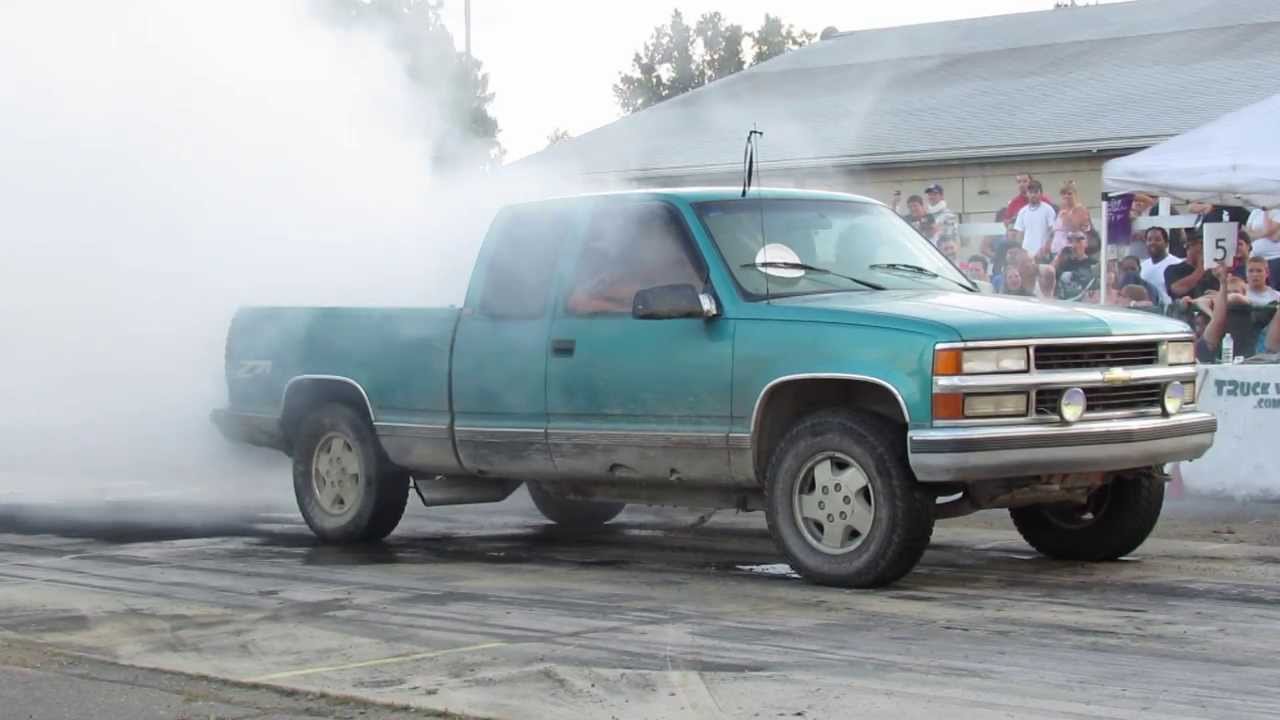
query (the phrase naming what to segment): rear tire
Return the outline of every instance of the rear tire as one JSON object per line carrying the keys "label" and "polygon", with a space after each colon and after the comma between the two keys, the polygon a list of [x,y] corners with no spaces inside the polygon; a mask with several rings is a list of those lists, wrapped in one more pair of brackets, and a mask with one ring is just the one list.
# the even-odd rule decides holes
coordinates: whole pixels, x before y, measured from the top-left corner
{"label": "rear tire", "polygon": [[766,475],[766,517],[775,542],[801,576],[817,584],[867,589],[887,585],[907,574],[920,560],[930,540],[934,518],[931,498],[920,490],[907,464],[904,431],[885,419],[874,414],[824,410],[802,421],[788,432],[772,455]]}
{"label": "rear tire", "polygon": [[1028,506],[1009,510],[1015,526],[1024,539],[1040,553],[1056,559],[1096,562],[1114,560],[1129,554],[1141,546],[1156,526],[1162,509],[1164,494],[1164,482],[1149,472],[1136,471],[1131,474],[1119,475],[1091,494],[1085,505],[1056,504]]}
{"label": "rear tire", "polygon": [[548,489],[540,483],[529,480],[526,485],[533,502],[544,517],[563,527],[574,529],[591,529],[600,527],[619,515],[625,507],[625,503],[588,501],[568,499]]}
{"label": "rear tire", "polygon": [[408,473],[392,465],[383,453],[372,428],[366,419],[347,405],[331,403],[316,408],[303,419],[293,445],[293,469],[295,496],[304,519],[317,538],[330,543],[353,543],[381,540],[393,531],[403,516],[408,498]]}

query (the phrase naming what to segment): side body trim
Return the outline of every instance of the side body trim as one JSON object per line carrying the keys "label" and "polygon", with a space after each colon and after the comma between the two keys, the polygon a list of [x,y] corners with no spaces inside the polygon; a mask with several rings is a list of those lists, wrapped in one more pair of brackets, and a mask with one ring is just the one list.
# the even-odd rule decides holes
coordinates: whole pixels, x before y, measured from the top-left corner
{"label": "side body trim", "polygon": [[375,432],[384,450],[392,461],[401,467],[424,473],[444,475],[458,474],[463,471],[454,452],[451,429],[444,425],[435,425],[383,422],[374,422]]}
{"label": "side body trim", "polygon": [[547,433],[549,442],[556,445],[620,446],[654,448],[723,449],[726,445],[726,432],[694,433],[690,432],[640,431],[600,431],[552,430]]}

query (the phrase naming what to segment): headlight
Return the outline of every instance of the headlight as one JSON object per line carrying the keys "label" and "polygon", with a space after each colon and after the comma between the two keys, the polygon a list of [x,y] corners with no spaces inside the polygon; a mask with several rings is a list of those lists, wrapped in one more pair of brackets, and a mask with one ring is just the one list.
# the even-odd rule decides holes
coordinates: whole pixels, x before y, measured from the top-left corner
{"label": "headlight", "polygon": [[1166,360],[1169,365],[1185,365],[1194,364],[1196,360],[1195,355],[1194,343],[1187,341],[1178,341],[1176,342],[1168,342],[1166,346]]}
{"label": "headlight", "polygon": [[1026,347],[973,350],[944,349],[935,351],[934,374],[940,376],[952,375],[1024,372],[1028,370],[1028,352]]}
{"label": "headlight", "polygon": [[1025,393],[1017,394],[1000,394],[968,395],[964,397],[963,413],[965,417],[994,417],[1023,416],[1027,414],[1028,401]]}
{"label": "headlight", "polygon": [[1177,381],[1174,381],[1167,384],[1164,389],[1162,400],[1162,407],[1164,414],[1169,416],[1177,414],[1182,408],[1187,398],[1186,389],[1182,383]]}
{"label": "headlight", "polygon": [[1085,392],[1080,388],[1075,387],[1064,390],[1059,401],[1059,415],[1064,422],[1073,423],[1081,419],[1087,408],[1087,401]]}

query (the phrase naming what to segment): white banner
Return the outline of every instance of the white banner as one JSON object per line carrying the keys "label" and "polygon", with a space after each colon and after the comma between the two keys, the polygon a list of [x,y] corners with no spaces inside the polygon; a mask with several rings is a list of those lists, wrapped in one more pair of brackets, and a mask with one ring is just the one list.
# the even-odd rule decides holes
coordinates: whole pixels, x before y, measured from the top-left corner
{"label": "white banner", "polygon": [[1230,495],[1235,497],[1280,498],[1280,455],[1277,451],[1277,431],[1280,427],[1280,365],[1206,365],[1199,368],[1196,391],[1198,409],[1214,414],[1218,421],[1218,428],[1212,448],[1198,460],[1180,464],[1184,486],[1191,492]]}

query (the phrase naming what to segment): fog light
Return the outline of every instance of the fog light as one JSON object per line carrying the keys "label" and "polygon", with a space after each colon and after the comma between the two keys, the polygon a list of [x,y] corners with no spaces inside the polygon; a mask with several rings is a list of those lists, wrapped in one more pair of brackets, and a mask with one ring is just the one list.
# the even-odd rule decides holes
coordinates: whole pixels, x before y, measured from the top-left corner
{"label": "fog light", "polygon": [[1165,415],[1169,416],[1177,414],[1182,408],[1185,402],[1187,395],[1185,386],[1180,382],[1174,381],[1167,384],[1164,389],[1162,400],[1162,408]]}
{"label": "fog light", "polygon": [[1073,423],[1081,419],[1087,408],[1087,402],[1085,393],[1081,388],[1073,387],[1064,391],[1061,396],[1058,409],[1060,417],[1064,422]]}

